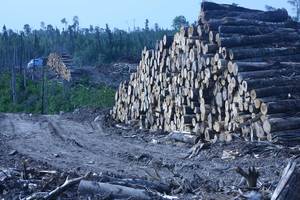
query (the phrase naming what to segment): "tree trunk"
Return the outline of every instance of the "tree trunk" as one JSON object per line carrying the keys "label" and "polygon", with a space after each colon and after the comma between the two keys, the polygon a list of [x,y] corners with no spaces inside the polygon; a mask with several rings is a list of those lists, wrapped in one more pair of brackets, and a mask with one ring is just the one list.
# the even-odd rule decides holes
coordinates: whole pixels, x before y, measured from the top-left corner
{"label": "tree trunk", "polygon": [[16,105],[17,103],[17,99],[16,84],[16,73],[15,69],[16,59],[16,50],[14,46],[14,50],[13,57],[14,55],[13,60],[13,62],[11,64],[11,92],[13,104]]}

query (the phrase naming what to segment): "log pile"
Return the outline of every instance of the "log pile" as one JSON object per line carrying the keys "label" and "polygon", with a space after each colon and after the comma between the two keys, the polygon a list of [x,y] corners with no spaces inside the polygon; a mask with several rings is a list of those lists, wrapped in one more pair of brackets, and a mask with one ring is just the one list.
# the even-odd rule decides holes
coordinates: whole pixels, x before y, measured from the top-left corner
{"label": "log pile", "polygon": [[218,139],[222,141],[231,141],[233,133],[238,133],[248,140],[266,140],[282,142],[300,140],[300,86],[298,85],[300,78],[300,24],[292,21],[285,10],[281,9],[267,12],[230,5],[217,4],[209,2],[202,2],[198,23],[189,27],[182,27],[180,31],[173,36],[166,36],[158,42],[154,50],[149,50],[145,48],[142,52],[142,58],[135,73],[131,74],[130,80],[121,83],[115,97],[115,105],[111,112],[114,119],[126,123],[139,122],[141,128],[169,131],[183,131],[200,136],[203,140],[212,141]]}
{"label": "log pile", "polygon": [[64,57],[59,56],[57,53],[50,53],[48,57],[47,64],[47,65],[51,70],[55,71],[56,74],[65,80],[70,81],[71,79],[71,73],[67,66],[68,66],[69,63],[66,63],[64,62],[66,58]]}

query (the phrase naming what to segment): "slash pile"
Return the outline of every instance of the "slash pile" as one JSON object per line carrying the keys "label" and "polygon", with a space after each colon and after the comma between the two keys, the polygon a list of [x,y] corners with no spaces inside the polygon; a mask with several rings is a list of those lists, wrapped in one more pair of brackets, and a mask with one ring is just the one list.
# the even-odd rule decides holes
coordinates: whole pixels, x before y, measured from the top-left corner
{"label": "slash pile", "polygon": [[116,103],[111,112],[114,119],[126,123],[139,122],[141,127],[149,129],[161,129],[165,131],[183,131],[200,136],[203,140],[210,141],[218,139],[222,141],[231,141],[233,133],[240,133],[245,139],[254,140],[269,140],[283,142],[293,142],[300,139],[300,24],[292,21],[285,10],[281,9],[267,12],[230,5],[217,4],[209,2],[202,2],[201,11],[197,25],[182,28],[174,37],[166,36],[158,42],[154,50],[144,49],[136,73],[131,74],[130,80],[121,83],[115,97]]}

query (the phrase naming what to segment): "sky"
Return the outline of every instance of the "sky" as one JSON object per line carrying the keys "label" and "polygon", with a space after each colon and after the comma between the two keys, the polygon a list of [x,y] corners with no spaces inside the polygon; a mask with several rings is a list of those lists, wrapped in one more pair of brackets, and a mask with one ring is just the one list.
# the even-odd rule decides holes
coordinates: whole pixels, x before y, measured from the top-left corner
{"label": "sky", "polygon": [[[66,18],[71,24],[73,16],[79,16],[80,27],[89,27],[89,25],[104,27],[107,22],[111,28],[119,28],[125,30],[129,27],[133,28],[135,26],[144,27],[145,19],[149,19],[149,26],[153,27],[154,23],[158,23],[160,27],[166,28],[170,28],[174,17],[180,15],[184,15],[188,21],[193,22],[198,18],[201,0],[0,0],[1,4],[0,11],[0,26],[6,25],[9,29],[18,30],[23,29],[24,24],[30,24],[31,27],[40,28],[41,20],[47,24],[51,24],[55,27],[62,28],[61,19]],[[265,5],[267,4],[277,8],[287,8],[290,14],[293,15],[293,13],[290,5],[285,2],[288,0],[213,0],[213,2],[231,4],[233,2],[245,7],[265,10]]]}

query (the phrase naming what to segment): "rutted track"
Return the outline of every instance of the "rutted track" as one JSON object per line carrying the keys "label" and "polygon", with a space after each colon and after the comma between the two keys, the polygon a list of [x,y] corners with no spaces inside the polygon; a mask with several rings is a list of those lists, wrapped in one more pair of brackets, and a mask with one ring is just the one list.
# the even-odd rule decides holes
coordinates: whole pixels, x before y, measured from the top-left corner
{"label": "rutted track", "polygon": [[[144,173],[139,163],[130,162],[130,156],[134,161],[135,157],[146,154],[152,157],[160,158],[165,157],[167,158],[178,159],[181,152],[180,148],[176,148],[159,145],[149,145],[142,141],[123,137],[109,132],[104,132],[98,122],[84,122],[80,123],[66,119],[58,115],[48,116],[33,116],[13,114],[3,114],[4,119],[0,121],[1,133],[8,137],[7,144],[21,153],[29,156],[37,160],[45,161],[57,167],[64,168],[80,167],[86,169],[96,171],[110,171],[115,172],[119,171],[126,174],[139,174]],[[161,154],[160,149],[164,148],[164,154]]]}

